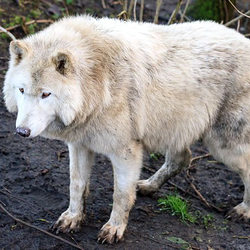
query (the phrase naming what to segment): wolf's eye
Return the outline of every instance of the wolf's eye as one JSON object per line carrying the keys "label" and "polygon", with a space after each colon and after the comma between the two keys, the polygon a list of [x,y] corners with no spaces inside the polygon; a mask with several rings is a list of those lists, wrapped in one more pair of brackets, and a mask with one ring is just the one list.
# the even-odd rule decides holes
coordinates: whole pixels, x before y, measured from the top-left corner
{"label": "wolf's eye", "polygon": [[23,95],[24,92],[24,88],[19,88],[19,90]]}
{"label": "wolf's eye", "polygon": [[43,92],[42,95],[42,99],[44,99],[51,95],[51,93],[49,93]]}

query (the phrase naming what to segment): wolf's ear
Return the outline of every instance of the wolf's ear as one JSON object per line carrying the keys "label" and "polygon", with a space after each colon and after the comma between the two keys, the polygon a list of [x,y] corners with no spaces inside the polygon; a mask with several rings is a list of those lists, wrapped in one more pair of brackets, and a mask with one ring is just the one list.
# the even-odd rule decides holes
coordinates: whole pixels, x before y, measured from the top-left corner
{"label": "wolf's ear", "polygon": [[28,52],[28,48],[26,44],[22,41],[18,40],[14,41],[11,41],[10,46],[10,53],[12,58],[14,58],[15,62],[16,65],[20,63],[21,60],[25,57]]}
{"label": "wolf's ear", "polygon": [[72,62],[72,57],[70,53],[68,52],[58,52],[52,57],[52,61],[55,65],[56,70],[60,73],[60,74],[65,75],[70,71],[72,71],[73,67]]}

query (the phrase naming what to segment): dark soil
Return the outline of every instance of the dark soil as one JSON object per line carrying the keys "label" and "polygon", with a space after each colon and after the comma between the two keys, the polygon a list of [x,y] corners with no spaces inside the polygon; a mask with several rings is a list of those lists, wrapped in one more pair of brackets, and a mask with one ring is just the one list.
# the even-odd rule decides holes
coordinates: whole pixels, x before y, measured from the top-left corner
{"label": "dark soil", "polygon": [[[235,222],[225,220],[225,214],[235,206],[242,201],[244,186],[239,176],[220,163],[215,162],[212,157],[206,157],[195,161],[188,177],[186,171],[170,180],[183,190],[178,189],[167,182],[160,191],[149,197],[138,196],[137,200],[131,212],[129,222],[124,241],[113,245],[102,245],[97,242],[97,234],[102,225],[108,220],[112,208],[113,178],[112,169],[110,161],[102,155],[96,155],[90,186],[90,194],[87,200],[87,218],[80,233],[60,234],[58,235],[87,249],[209,249],[250,249],[250,225],[242,222]],[[24,139],[14,134],[15,128],[15,115],[9,114],[4,105],[3,96],[1,92],[0,101],[0,202],[5,208],[18,218],[23,220],[42,229],[47,230],[51,223],[56,220],[61,213],[67,209],[69,198],[68,192],[69,182],[68,166],[69,162],[67,146],[61,142],[48,140],[39,137],[34,139]],[[74,248],[60,241],[31,228],[16,222],[0,210],[0,249],[26,250],[47,249],[69,250]],[[32,9],[41,10],[39,19],[48,19],[62,11],[61,7],[65,6],[62,1],[12,1],[2,0],[0,4],[0,15],[1,25],[11,22],[15,16],[28,16]],[[180,221],[178,217],[172,215],[168,212],[161,212],[156,199],[177,191],[190,205],[191,212],[196,215],[199,210],[200,218],[197,223],[188,225]],[[92,12],[98,15],[113,15],[119,12],[119,5],[111,5],[112,1],[108,1],[108,8],[103,10],[99,1],[73,1],[74,5],[68,6],[69,13],[74,13],[73,9],[79,13],[84,12]],[[0,81],[2,86],[8,60],[8,46],[9,40],[3,37],[0,41]],[[152,159],[145,154],[144,168],[141,175],[143,179],[148,178],[164,161],[162,156],[157,159]],[[164,2],[162,21],[169,16],[177,1],[169,0]],[[199,142],[192,147],[193,156],[203,155],[207,153],[206,149]],[[197,197],[189,182],[190,180],[213,208],[207,207],[201,199]],[[146,14],[150,20],[154,12],[154,5],[149,1],[145,1],[150,3],[146,7]],[[179,244],[171,242],[169,237],[179,237],[190,244]],[[204,224],[202,216],[212,215],[214,219],[209,225]],[[21,27],[12,31],[18,37],[25,36]],[[37,30],[44,26],[42,24],[34,28]],[[17,7],[18,2],[24,5]]]}

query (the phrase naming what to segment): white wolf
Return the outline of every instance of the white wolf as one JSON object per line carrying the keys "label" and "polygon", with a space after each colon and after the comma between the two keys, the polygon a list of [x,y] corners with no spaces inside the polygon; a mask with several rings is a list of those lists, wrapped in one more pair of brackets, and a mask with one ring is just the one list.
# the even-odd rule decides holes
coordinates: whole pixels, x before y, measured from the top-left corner
{"label": "white wolf", "polygon": [[[201,136],[215,158],[226,164],[240,174],[245,185],[244,201],[233,209],[235,214],[244,219],[250,219],[250,41],[235,31],[213,22],[197,22],[166,26],[145,23],[127,22],[105,18],[97,19],[87,16],[64,18],[43,31],[24,39],[11,42],[10,48],[11,58],[4,85],[5,104],[10,112],[18,112],[16,124],[18,134],[27,137],[41,136],[63,140],[68,144],[70,156],[70,200],[69,207],[59,218],[54,227],[60,231],[77,230],[84,219],[83,206],[83,197],[87,192],[94,152],[105,154],[111,159],[114,171],[114,201],[110,219],[102,228],[99,235],[99,240],[110,243],[121,240],[125,230],[131,208],[135,200],[137,183],[142,193],[157,191],[166,180],[189,164],[190,158],[189,146]],[[151,152],[156,151],[166,154],[166,161],[157,173],[147,180],[138,181],[142,164],[142,153],[143,147]]]}

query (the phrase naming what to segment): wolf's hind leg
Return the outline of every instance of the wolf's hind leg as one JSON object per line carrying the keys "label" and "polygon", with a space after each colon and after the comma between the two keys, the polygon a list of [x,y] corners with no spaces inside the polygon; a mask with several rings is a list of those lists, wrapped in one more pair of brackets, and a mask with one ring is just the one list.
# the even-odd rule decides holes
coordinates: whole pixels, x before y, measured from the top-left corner
{"label": "wolf's hind leg", "polygon": [[88,187],[91,170],[91,167],[93,163],[94,157],[94,153],[86,148],[82,145],[68,144],[70,160],[70,200],[68,209],[63,213],[61,215],[57,221],[53,226],[53,229],[57,229],[57,232],[62,231],[62,232],[77,231],[79,230],[84,219],[83,204],[87,195],[88,191]]}
{"label": "wolf's hind leg", "polygon": [[149,179],[145,180],[140,180],[138,183],[138,190],[141,194],[145,195],[149,193],[158,191],[160,188],[167,180],[181,172],[183,168],[184,168],[189,165],[191,157],[191,152],[189,149],[185,149],[179,153],[173,154],[169,153],[168,151],[165,158],[165,162],[161,168],[152,176]]}
{"label": "wolf's hind leg", "polygon": [[241,176],[245,188],[244,193],[243,202],[242,202],[231,210],[228,214],[227,218],[231,218],[234,220],[239,220],[250,221],[250,144],[236,145],[232,145],[228,147],[221,147],[219,139],[212,138],[214,139],[210,140],[212,139],[206,141],[209,151],[213,154],[214,158],[223,163],[236,172]]}
{"label": "wolf's hind leg", "polygon": [[[232,155],[232,152],[228,152],[226,161],[224,159],[224,163],[231,168],[237,172],[241,177],[244,184],[245,189],[244,191],[243,202],[242,202],[231,210],[228,215],[228,218],[232,218],[234,220],[243,220],[249,222],[250,220],[250,145],[248,145],[247,154],[246,152],[238,154],[237,149]],[[242,149],[243,152],[246,149]]]}

